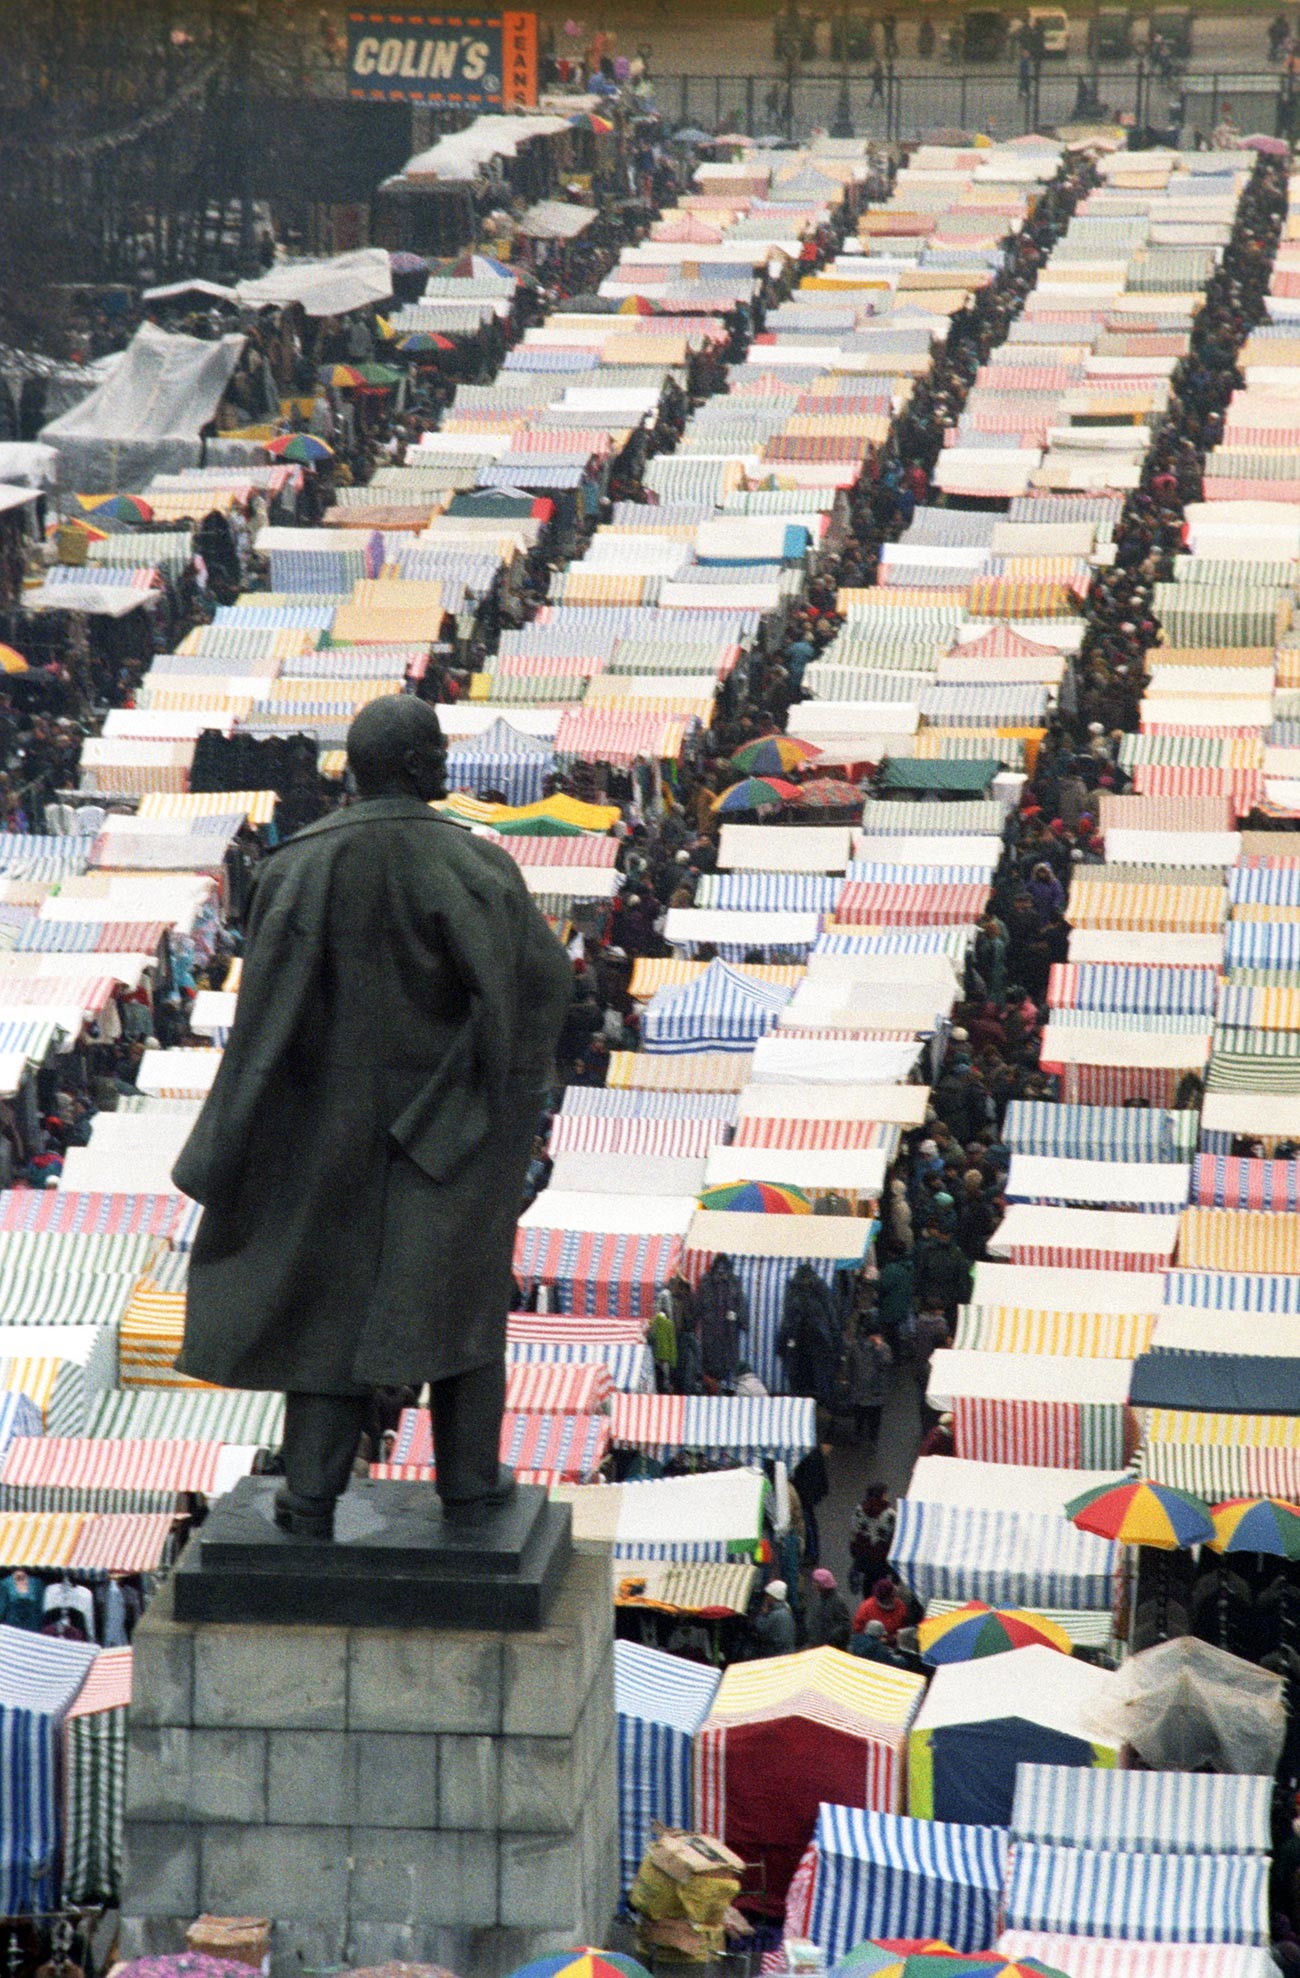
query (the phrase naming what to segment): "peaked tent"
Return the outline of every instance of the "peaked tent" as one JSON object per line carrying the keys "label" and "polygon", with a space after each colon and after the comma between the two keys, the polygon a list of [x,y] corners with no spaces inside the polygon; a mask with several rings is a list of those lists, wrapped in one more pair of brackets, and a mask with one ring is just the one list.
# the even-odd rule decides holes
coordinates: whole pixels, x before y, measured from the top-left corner
{"label": "peaked tent", "polygon": [[751,1664],[734,1664],[725,1672],[711,1711],[696,1736],[694,1796],[696,1824],[765,1869],[761,1905],[768,1914],[780,1914],[789,1883],[812,1836],[822,1798],[829,1793],[836,1804],[898,1812],[902,1803],[906,1737],[924,1691],[924,1678],[858,1660],[829,1647]]}
{"label": "peaked tent", "polygon": [[909,1739],[909,1809],[916,1816],[1004,1826],[1010,1824],[1019,1765],[1027,1763],[1082,1768],[1116,1766],[1123,1740],[1115,1675],[1037,1645],[978,1661],[942,1665],[936,1672]]}
{"label": "peaked tent", "polygon": [[962,1951],[982,1950],[996,1934],[999,1895],[1010,1851],[1006,1833],[998,1828],[949,1824],[827,1804],[819,1808],[815,1832],[790,1891],[786,1913],[786,1936],[807,1936],[819,1946],[829,1968],[864,1939],[937,1938]]}
{"label": "peaked tent", "polygon": [[643,1047],[650,1052],[750,1051],[759,1037],[774,1028],[791,994],[789,988],[743,975],[724,961],[713,961],[696,980],[680,987],[661,990],[648,1002],[643,1019]]}

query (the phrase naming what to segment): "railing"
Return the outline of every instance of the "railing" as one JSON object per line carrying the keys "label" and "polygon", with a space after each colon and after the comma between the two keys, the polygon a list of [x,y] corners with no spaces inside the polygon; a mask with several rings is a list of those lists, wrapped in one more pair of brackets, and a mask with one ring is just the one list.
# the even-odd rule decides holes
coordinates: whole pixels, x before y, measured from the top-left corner
{"label": "railing", "polygon": [[910,141],[947,128],[1007,137],[1079,121],[1121,121],[1161,131],[1180,130],[1184,142],[1193,144],[1197,131],[1207,138],[1227,112],[1242,133],[1283,131],[1291,109],[1292,83],[1276,73],[1181,73],[1165,82],[1140,63],[1126,70],[1059,69],[1046,64],[1023,90],[1017,71],[1002,69],[900,73],[892,69],[874,77],[870,65],[853,64],[847,72],[799,73],[792,81],[774,74],[683,75],[651,73],[658,109],[675,124],[750,134],[798,134],[844,122],[845,105],[854,134],[884,141]]}

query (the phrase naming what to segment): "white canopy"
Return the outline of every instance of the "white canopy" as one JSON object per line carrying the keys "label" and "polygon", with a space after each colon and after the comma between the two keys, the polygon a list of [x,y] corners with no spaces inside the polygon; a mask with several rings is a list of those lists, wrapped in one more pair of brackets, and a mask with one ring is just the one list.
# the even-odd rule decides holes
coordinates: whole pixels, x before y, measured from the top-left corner
{"label": "white canopy", "polygon": [[1079,1313],[1156,1314],[1164,1304],[1164,1279],[1160,1274],[1095,1270],[1066,1267],[1035,1267],[1011,1266],[991,1260],[975,1264],[972,1303],[1025,1310]]}
{"label": "white canopy", "polygon": [[927,1391],[928,1404],[934,1409],[950,1410],[956,1397],[1027,1402],[1041,1401],[1123,1405],[1127,1402],[1133,1361],[1038,1355],[998,1354],[942,1348],[932,1355]]}
{"label": "white canopy", "polygon": [[239,283],[237,292],[240,303],[253,309],[268,306],[281,308],[297,302],[308,316],[318,318],[337,316],[387,300],[393,294],[388,252],[380,248],[363,248],[325,260],[281,263],[262,276]]}
{"label": "white canopy", "polygon": [[1209,1059],[1213,1032],[1208,1027],[1203,1034],[1176,1034],[1064,1028],[1049,1021],[1043,1033],[1040,1060],[1044,1066],[1060,1064],[1166,1069],[1201,1068]]}
{"label": "white canopy", "polygon": [[1115,1474],[1109,1470],[1081,1470],[985,1462],[951,1457],[919,1457],[907,1486],[907,1497],[919,1501],[986,1510],[1038,1513],[1062,1511],[1067,1502],[1093,1487],[1111,1483]]}
{"label": "white canopy", "polygon": [[635,1196],[606,1192],[579,1192],[547,1187],[519,1217],[519,1228],[559,1228],[573,1232],[642,1235],[685,1235],[696,1207],[694,1196]]}
{"label": "white canopy", "polygon": [[782,1034],[768,1034],[757,1041],[752,1063],[752,1079],[770,1084],[895,1084],[905,1080],[917,1062],[918,1046],[914,1041],[856,1039],[849,1041],[808,1039]]}
{"label": "white canopy", "polygon": [[869,1219],[859,1217],[788,1215],[722,1211],[697,1210],[690,1224],[686,1248],[707,1253],[849,1263],[861,1262],[873,1228]]}
{"label": "white canopy", "polygon": [[919,1085],[847,1083],[842,1086],[821,1085],[802,1092],[789,1082],[766,1084],[756,1079],[739,1091],[737,1118],[758,1118],[847,1120],[914,1127],[924,1123],[929,1097],[929,1087]]}
{"label": "white canopy", "polygon": [[1110,1204],[1129,1203],[1142,1207],[1184,1208],[1188,1202],[1191,1168],[1183,1165],[1062,1158],[1013,1153],[1006,1188],[1010,1200]]}
{"label": "white canopy", "polygon": [[721,830],[718,865],[726,870],[811,873],[842,873],[849,859],[851,832],[848,826],[781,826],[724,823]]}
{"label": "white canopy", "polygon": [[1220,933],[1196,933],[1125,930],[1071,929],[1068,957],[1072,963],[1137,963],[1221,966],[1224,955],[1224,936]]}
{"label": "white canopy", "polygon": [[1053,1207],[1027,1203],[1012,1203],[989,1244],[990,1250],[1002,1257],[1014,1249],[1060,1249],[1084,1252],[1110,1252],[1172,1257],[1177,1243],[1180,1218],[1173,1214],[1147,1214]]}

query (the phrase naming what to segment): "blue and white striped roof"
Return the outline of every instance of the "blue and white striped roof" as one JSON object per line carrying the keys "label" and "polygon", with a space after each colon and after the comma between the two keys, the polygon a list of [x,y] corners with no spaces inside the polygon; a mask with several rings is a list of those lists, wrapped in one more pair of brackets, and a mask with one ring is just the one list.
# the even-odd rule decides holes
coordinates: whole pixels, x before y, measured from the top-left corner
{"label": "blue and white striped roof", "polygon": [[1187,1161],[1196,1144],[1197,1115],[1189,1111],[1173,1112],[1155,1108],[1101,1107],[1043,1101],[1012,1100],[1006,1109],[1001,1137],[1011,1152],[1059,1158],[1148,1163]]}
{"label": "blue and white striped roof", "polygon": [[1266,1312],[1275,1314],[1300,1312],[1300,1278],[1281,1274],[1262,1274],[1174,1269],[1164,1273],[1164,1302],[1168,1306],[1213,1310]]}
{"label": "blue and white striped roof", "polygon": [[744,871],[703,874],[696,893],[695,906],[742,911],[767,911],[834,912],[845,883],[843,877],[789,872]]}
{"label": "blue and white striped roof", "polygon": [[1268,1858],[1257,1854],[1204,1855],[1099,1851],[1022,1843],[1013,1848],[1004,1904],[1006,1928],[1062,1931],[1074,1935],[1144,1942],[1265,1944],[1269,1942]]}
{"label": "blue and white striped roof", "polygon": [[1014,1840],[1054,1845],[1176,1853],[1269,1853],[1271,1845],[1270,1813],[1273,1784],[1272,1777],[1101,1769],[1022,1763],[1017,1768],[1011,1831]]}
{"label": "blue and white striped roof", "polygon": [[647,1004],[642,1023],[643,1047],[650,1052],[742,1051],[751,1049],[755,1041],[774,1027],[792,992],[789,987],[748,978],[722,961],[714,961],[694,982],[658,991]]}
{"label": "blue and white striped roof", "polygon": [[1074,966],[1074,1007],[1083,1010],[1156,1014],[1214,1014],[1218,983],[1217,973],[1213,968],[1185,967],[1164,968],[1131,964],[1079,963]]}
{"label": "blue and white striped roof", "polygon": [[1107,1610],[1112,1606],[1120,1550],[1110,1542],[1081,1531],[1061,1517],[927,1503],[904,1497],[899,1503],[890,1561],[923,1605],[934,1599],[979,1600],[1001,1607]]}
{"label": "blue and white striped roof", "polygon": [[693,1738],[712,1707],[721,1673],[627,1640],[614,1642],[614,1695],[617,1729],[621,1888],[628,1890],[657,1824],[679,1828],[691,1827],[691,1771]]}
{"label": "blue and white striped roof", "polygon": [[999,1894],[1007,1867],[1009,1844],[1006,1829],[908,1818],[892,1814],[823,1803],[819,1810],[813,1841],[817,1853],[809,1934],[832,1966],[863,1939],[936,1937],[962,1951],[983,1950],[996,1935]]}

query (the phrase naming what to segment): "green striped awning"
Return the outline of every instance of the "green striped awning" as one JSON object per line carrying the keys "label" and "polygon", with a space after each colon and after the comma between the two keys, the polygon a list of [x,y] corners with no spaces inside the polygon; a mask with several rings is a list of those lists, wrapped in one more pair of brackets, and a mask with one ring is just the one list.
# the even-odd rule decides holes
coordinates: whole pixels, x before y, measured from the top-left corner
{"label": "green striped awning", "polygon": [[1207,1090],[1219,1092],[1257,1092],[1290,1093],[1300,1092],[1300,1033],[1234,1030],[1215,1031],[1206,1082]]}
{"label": "green striped awning", "polygon": [[864,836],[884,836],[941,835],[1001,837],[1005,827],[1006,809],[997,799],[986,800],[915,802],[869,801],[865,806],[861,828]]}
{"label": "green striped awning", "polygon": [[138,1281],[138,1273],[82,1273],[51,1269],[45,1271],[16,1269],[0,1263],[0,1317],[6,1326],[88,1326],[118,1323]]}
{"label": "green striped awning", "polygon": [[0,1231],[0,1270],[20,1268],[32,1271],[54,1270],[82,1274],[140,1273],[167,1247],[164,1239],[146,1234],[110,1234],[33,1230]]}
{"label": "green striped awning", "polygon": [[282,1435],[284,1396],[260,1391],[215,1389],[117,1390],[100,1398],[85,1433],[92,1437],[205,1440],[244,1445],[277,1446]]}
{"label": "green striped awning", "polygon": [[103,1651],[95,1660],[65,1723],[65,1818],[62,1899],[65,1904],[118,1904],[121,1899],[128,1717],[131,1696],[132,1650],[120,1648]]}

